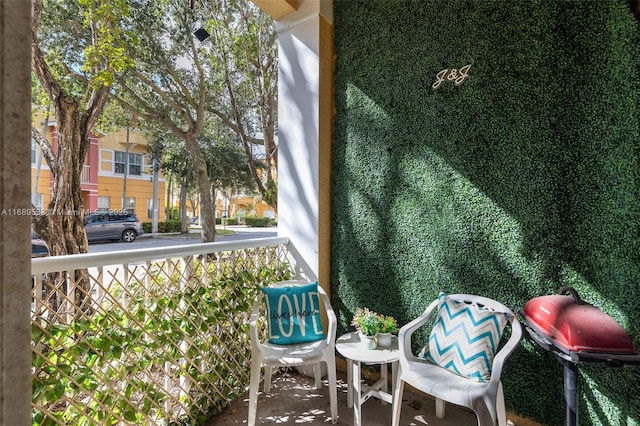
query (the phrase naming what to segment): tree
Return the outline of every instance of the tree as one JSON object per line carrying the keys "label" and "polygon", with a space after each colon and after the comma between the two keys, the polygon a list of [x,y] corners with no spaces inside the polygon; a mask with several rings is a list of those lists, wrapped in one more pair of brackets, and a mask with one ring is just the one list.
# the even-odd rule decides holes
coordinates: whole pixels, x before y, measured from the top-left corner
{"label": "tree", "polygon": [[192,33],[198,19],[203,19],[183,0],[141,0],[130,3],[135,10],[136,19],[133,25],[141,38],[141,43],[130,46],[129,54],[135,59],[135,65],[119,78],[115,95],[120,103],[149,123],[156,123],[167,129],[183,142],[191,160],[191,165],[198,186],[201,204],[202,239],[206,242],[215,241],[215,207],[209,184],[206,161],[198,143],[198,138],[205,125],[205,105],[208,95],[208,81],[211,75],[208,61],[201,61],[202,49]]}
{"label": "tree", "polygon": [[[213,18],[209,23],[211,27],[217,48],[215,59],[222,65],[218,68],[219,78],[223,83],[226,95],[212,99],[207,108],[237,134],[241,141],[254,182],[264,201],[277,210],[277,154],[276,131],[277,109],[277,77],[278,69],[277,36],[273,20],[252,4],[246,0],[208,0],[211,6]],[[261,152],[264,161],[260,162],[255,152]]]}
{"label": "tree", "polygon": [[[180,186],[180,203],[179,216],[182,224],[181,233],[188,233],[188,226],[186,212],[186,201],[189,195],[196,191],[198,185],[195,185],[194,172],[189,154],[186,150],[184,144],[180,141],[172,134],[160,134],[156,131],[150,132],[152,142],[149,146],[149,150],[154,152],[154,155],[161,159],[159,163],[160,168],[172,184],[176,179]],[[167,196],[167,208],[172,209],[169,197],[172,190],[170,185]],[[167,221],[171,216],[169,210],[167,213]]]}
{"label": "tree", "polygon": [[[183,141],[192,161],[200,196],[201,221],[204,241],[213,241],[215,234],[215,195],[209,188],[205,155],[198,144],[199,138],[213,115],[238,135],[255,185],[265,201],[276,208],[276,153],[275,132],[277,60],[276,38],[273,21],[248,1],[224,0],[202,3],[190,8],[188,2],[177,0],[154,1],[141,0],[135,3],[137,31],[146,39],[129,52],[137,63],[119,82],[119,89],[116,94],[121,102],[145,120],[155,122],[166,128]],[[192,31],[202,26],[214,33],[212,38],[197,42]],[[264,153],[264,163],[256,162],[256,151]]]}
{"label": "tree", "polygon": [[217,129],[218,131],[213,133],[207,132],[200,140],[200,144],[206,157],[211,191],[214,195],[219,191],[226,193],[230,193],[235,190],[241,188],[254,190],[255,186],[251,170],[246,161],[245,155],[242,146],[228,129]]}
{"label": "tree", "polygon": [[32,68],[39,84],[46,93],[53,107],[59,136],[57,146],[52,146],[36,128],[32,128],[32,136],[38,144],[53,176],[51,199],[45,211],[33,217],[34,229],[47,244],[52,255],[60,255],[86,252],[88,248],[84,225],[84,207],[80,182],[80,177],[88,150],[91,131],[104,107],[115,75],[132,64],[121,45],[135,42],[133,36],[119,26],[118,20],[127,16],[128,8],[125,0],[65,0],[53,1],[33,0],[32,39]]}
{"label": "tree", "polygon": [[[127,16],[126,0],[63,0],[46,2],[46,12],[44,0],[32,0],[32,69],[38,83],[46,94],[54,111],[58,133],[58,143],[54,147],[36,128],[32,127],[32,137],[37,143],[53,177],[51,197],[46,210],[32,216],[32,223],[35,230],[48,246],[51,256],[88,252],[88,245],[84,224],[84,207],[81,188],[81,174],[88,151],[90,134],[108,99],[110,87],[115,75],[130,65],[130,61],[124,54],[121,43],[134,42],[129,34],[118,26],[117,17]],[[78,270],[72,278],[76,284],[76,297],[81,307],[88,298],[87,270]],[[64,299],[61,291],[56,291],[49,298],[52,308],[56,311]],[[53,274],[47,279],[65,292],[66,281]]]}

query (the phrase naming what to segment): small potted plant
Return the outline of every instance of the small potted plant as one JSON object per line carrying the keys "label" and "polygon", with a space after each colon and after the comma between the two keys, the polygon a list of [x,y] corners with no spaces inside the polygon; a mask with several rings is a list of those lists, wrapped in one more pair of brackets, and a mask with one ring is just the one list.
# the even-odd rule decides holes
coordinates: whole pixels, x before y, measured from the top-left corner
{"label": "small potted plant", "polygon": [[351,324],[356,328],[366,346],[373,350],[376,346],[385,347],[391,346],[391,335],[398,332],[398,325],[396,319],[391,316],[382,315],[370,310],[366,308],[357,308]]}
{"label": "small potted plant", "polygon": [[389,347],[391,344],[391,336],[398,332],[398,325],[396,319],[391,316],[378,315],[378,326],[377,345],[383,347]]}
{"label": "small potted plant", "polygon": [[375,349],[375,338],[378,332],[379,322],[379,315],[365,307],[366,308],[357,308],[352,320],[351,325],[354,326],[359,333],[361,342],[369,349]]}

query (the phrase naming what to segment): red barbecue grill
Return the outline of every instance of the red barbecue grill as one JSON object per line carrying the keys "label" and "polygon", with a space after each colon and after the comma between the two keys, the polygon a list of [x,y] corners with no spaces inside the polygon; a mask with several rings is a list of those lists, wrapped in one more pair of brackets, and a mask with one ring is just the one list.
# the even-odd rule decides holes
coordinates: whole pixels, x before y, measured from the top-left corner
{"label": "red barbecue grill", "polygon": [[620,367],[628,365],[640,365],[640,354],[635,351],[631,339],[621,326],[605,313],[593,306],[581,300],[577,292],[572,287],[563,287],[558,295],[542,296],[529,300],[521,313],[528,325],[527,330],[534,341],[543,348],[556,356],[564,366],[564,396],[566,404],[566,426],[574,426],[578,425],[578,394],[577,379],[579,363],[601,363],[613,367]]}

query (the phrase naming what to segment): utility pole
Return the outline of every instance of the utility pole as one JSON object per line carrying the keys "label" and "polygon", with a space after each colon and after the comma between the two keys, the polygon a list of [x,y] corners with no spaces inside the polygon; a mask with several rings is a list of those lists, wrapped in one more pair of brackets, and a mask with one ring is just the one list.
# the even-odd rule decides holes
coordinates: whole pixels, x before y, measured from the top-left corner
{"label": "utility pole", "polygon": [[130,127],[127,123],[126,131],[125,162],[123,184],[122,209],[124,212],[128,211],[128,203],[126,191],[127,189],[127,180],[129,165],[129,147]]}
{"label": "utility pole", "polygon": [[152,166],[153,168],[153,176],[152,209],[152,233],[158,233],[158,161],[154,153]]}

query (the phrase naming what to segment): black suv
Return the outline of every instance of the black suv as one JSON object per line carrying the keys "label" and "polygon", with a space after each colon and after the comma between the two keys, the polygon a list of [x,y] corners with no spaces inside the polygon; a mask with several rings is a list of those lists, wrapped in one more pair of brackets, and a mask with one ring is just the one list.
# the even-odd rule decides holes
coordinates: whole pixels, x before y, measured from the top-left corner
{"label": "black suv", "polygon": [[144,234],[142,225],[134,213],[124,212],[99,212],[90,214],[85,217],[85,228],[89,242],[104,240],[121,240],[127,242],[132,242],[139,236]]}

